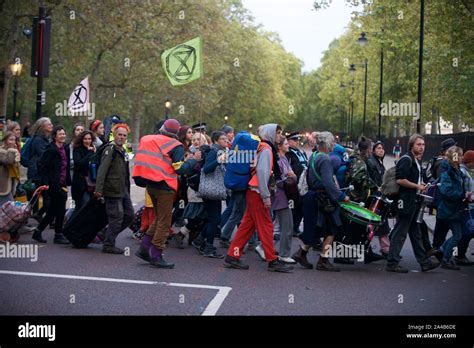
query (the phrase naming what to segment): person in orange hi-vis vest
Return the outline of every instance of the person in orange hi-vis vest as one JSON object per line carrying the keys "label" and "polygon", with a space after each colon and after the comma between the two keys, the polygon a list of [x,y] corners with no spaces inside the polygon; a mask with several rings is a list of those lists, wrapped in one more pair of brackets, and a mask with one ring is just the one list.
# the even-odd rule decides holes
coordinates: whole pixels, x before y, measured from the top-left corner
{"label": "person in orange hi-vis vest", "polygon": [[273,241],[273,225],[270,213],[271,201],[271,190],[275,188],[275,180],[280,178],[281,174],[277,162],[278,156],[275,144],[276,135],[281,133],[281,127],[276,124],[267,124],[259,127],[258,135],[262,140],[258,147],[255,167],[252,171],[246,195],[247,204],[243,219],[229,248],[224,263],[224,267],[238,269],[248,269],[249,267],[240,260],[244,247],[256,230],[263,247],[266,261],[268,262],[268,270],[287,273],[292,271],[293,267],[284,263],[276,256]]}
{"label": "person in orange hi-vis vest", "polygon": [[176,137],[181,124],[176,119],[167,119],[157,134],[144,136],[140,140],[139,147],[135,157],[134,167],[132,175],[138,185],[146,188],[151,198],[155,215],[155,219],[144,236],[136,256],[158,268],[173,268],[175,264],[164,261],[163,254],[166,245],[166,241],[171,229],[173,203],[175,195],[178,189],[178,175],[183,175],[191,173],[192,169],[200,158],[189,158],[184,163],[184,146]]}

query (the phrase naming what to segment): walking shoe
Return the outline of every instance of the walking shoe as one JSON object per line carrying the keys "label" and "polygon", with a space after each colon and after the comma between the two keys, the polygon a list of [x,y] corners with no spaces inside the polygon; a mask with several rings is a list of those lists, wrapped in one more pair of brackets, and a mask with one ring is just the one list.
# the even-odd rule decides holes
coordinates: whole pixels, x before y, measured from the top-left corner
{"label": "walking shoe", "polygon": [[268,263],[268,271],[280,272],[285,273],[289,273],[293,271],[293,266],[291,266],[285,263],[278,258]]}
{"label": "walking shoe", "polygon": [[469,260],[467,257],[459,258],[460,257],[455,257],[454,260],[457,265],[462,266],[470,266],[474,265],[474,262]]}
{"label": "walking shoe", "polygon": [[174,268],[174,264],[166,262],[163,257],[163,253],[162,250],[158,249],[153,245],[151,245],[149,250],[150,260],[150,265],[157,268],[161,268],[170,269]]}
{"label": "walking shoe", "polygon": [[102,251],[104,253],[120,255],[120,254],[124,254],[124,249],[118,248],[114,246],[103,246]]}
{"label": "walking shoe", "polygon": [[299,264],[303,267],[307,269],[311,269],[314,267],[313,266],[307,259],[307,255],[308,251],[306,251],[300,247],[299,246],[299,250],[294,254],[290,257],[293,259]]}
{"label": "walking shoe", "polygon": [[354,265],[355,261],[349,258],[334,258],[334,261],[332,262],[339,264],[343,264]]}
{"label": "walking shoe", "polygon": [[150,262],[150,257],[149,253],[147,249],[141,245],[140,245],[139,249],[136,251],[135,255],[141,259],[147,262]]}
{"label": "walking shoe", "polygon": [[245,264],[239,259],[226,255],[224,262],[224,267],[228,268],[239,269],[248,270],[249,268],[250,267],[246,264]]}
{"label": "walking shoe", "polygon": [[201,235],[200,235],[194,239],[191,244],[191,245],[199,251],[203,247],[204,243],[204,241]]}
{"label": "walking shoe", "polygon": [[287,264],[296,264],[296,262],[293,258],[289,257],[279,257],[279,260]]}
{"label": "walking shoe", "polygon": [[429,260],[427,264],[422,265],[421,264],[422,272],[426,272],[434,269],[440,266],[441,264],[438,262],[434,262],[430,260]]}
{"label": "walking shoe", "polygon": [[219,245],[220,247],[225,248],[229,248],[230,246],[230,242],[226,240],[220,240]]}
{"label": "walking shoe", "polygon": [[369,264],[369,263],[381,260],[385,259],[384,258],[383,256],[373,252],[372,248],[369,247],[368,251],[364,256],[364,262],[365,264]]}
{"label": "walking shoe", "polygon": [[457,265],[452,260],[448,262],[443,261],[441,267],[442,268],[452,270],[460,270],[461,268]]}
{"label": "walking shoe", "polygon": [[221,259],[224,258],[224,255],[220,254],[217,253],[217,250],[213,245],[207,244],[203,250],[202,254],[203,254],[204,257],[215,258]]}
{"label": "walking shoe", "polygon": [[35,229],[33,233],[32,239],[37,241],[39,243],[47,243],[47,241],[42,238],[42,231]]}
{"label": "walking shoe", "polygon": [[263,249],[261,245],[257,245],[255,248],[255,251],[258,255],[262,261],[266,261],[265,256],[264,250]]}
{"label": "walking shoe", "polygon": [[65,238],[63,234],[55,234],[54,240],[54,244],[58,244],[67,245],[71,243]]}
{"label": "walking shoe", "polygon": [[340,269],[336,267],[330,262],[328,258],[326,258],[320,257],[318,262],[316,266],[316,269],[322,271],[340,272]]}
{"label": "walking shoe", "polygon": [[177,249],[184,249],[184,242],[185,236],[182,232],[178,232],[174,237]]}

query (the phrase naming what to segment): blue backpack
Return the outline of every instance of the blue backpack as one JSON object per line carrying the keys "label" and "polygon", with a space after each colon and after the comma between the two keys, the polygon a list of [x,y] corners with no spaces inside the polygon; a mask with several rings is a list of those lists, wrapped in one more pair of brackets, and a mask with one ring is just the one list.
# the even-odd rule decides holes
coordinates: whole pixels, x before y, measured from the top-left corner
{"label": "blue backpack", "polygon": [[251,177],[251,169],[256,160],[258,147],[260,143],[260,138],[245,131],[241,131],[236,134],[229,153],[224,180],[225,188],[232,190],[246,190]]}
{"label": "blue backpack", "polygon": [[29,137],[31,138],[28,138],[21,149],[20,154],[21,152],[20,163],[23,167],[29,168],[28,167],[30,162],[31,148],[31,144],[34,137]]}

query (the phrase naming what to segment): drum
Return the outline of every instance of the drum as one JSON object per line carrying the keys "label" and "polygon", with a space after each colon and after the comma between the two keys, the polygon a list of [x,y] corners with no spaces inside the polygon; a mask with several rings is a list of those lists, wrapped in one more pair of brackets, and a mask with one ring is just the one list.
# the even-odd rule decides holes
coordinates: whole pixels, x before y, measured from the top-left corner
{"label": "drum", "polygon": [[381,218],[382,222],[386,220],[390,213],[391,207],[391,202],[386,199],[385,197],[372,195],[374,196],[370,196],[367,202],[368,209],[372,212],[380,216]]}
{"label": "drum", "polygon": [[375,226],[378,226],[382,224],[382,217],[376,213],[368,209],[362,207],[358,204],[354,202],[340,203],[341,208],[342,216],[346,217],[348,220],[364,226],[371,224]]}

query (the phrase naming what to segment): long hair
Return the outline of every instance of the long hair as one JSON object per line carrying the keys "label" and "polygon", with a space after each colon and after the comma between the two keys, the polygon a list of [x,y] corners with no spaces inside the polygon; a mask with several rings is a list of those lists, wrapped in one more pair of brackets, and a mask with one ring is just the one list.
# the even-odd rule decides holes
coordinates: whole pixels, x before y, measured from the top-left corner
{"label": "long hair", "polygon": [[462,148],[455,145],[453,146],[452,146],[446,151],[446,155],[448,163],[454,167],[459,168],[459,166],[462,162],[463,150]]}
{"label": "long hair", "polygon": [[94,142],[96,138],[95,134],[91,131],[89,130],[87,130],[83,132],[73,140],[73,148],[78,148],[82,146],[83,146],[83,140],[86,135],[91,135],[92,142]]}
{"label": "long hair", "polygon": [[416,133],[411,136],[410,137],[408,143],[408,150],[411,151],[414,146],[415,143],[417,139],[424,139],[424,137],[420,134]]}
{"label": "long hair", "polygon": [[79,127],[83,127],[84,129],[84,125],[81,123],[78,123],[74,124],[71,137],[72,137],[72,141],[73,143],[75,139],[75,135],[76,129]]}
{"label": "long hair", "polygon": [[39,119],[30,127],[29,132],[31,136],[36,135],[41,135],[46,136],[48,135],[44,129],[45,124],[47,123],[51,123],[51,119],[47,117],[42,117]]}
{"label": "long hair", "polygon": [[1,140],[1,146],[4,148],[6,148],[6,142],[8,139],[9,138],[13,136],[17,142],[17,140],[16,135],[11,131],[6,131],[4,135]]}

